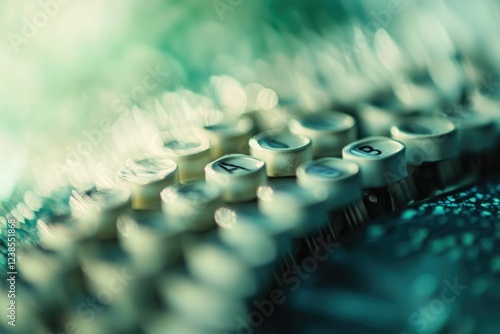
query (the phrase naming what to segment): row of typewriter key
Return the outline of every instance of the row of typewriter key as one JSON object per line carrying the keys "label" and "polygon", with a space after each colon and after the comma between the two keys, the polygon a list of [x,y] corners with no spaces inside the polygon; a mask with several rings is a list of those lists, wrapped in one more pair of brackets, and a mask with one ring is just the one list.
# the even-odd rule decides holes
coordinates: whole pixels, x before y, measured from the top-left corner
{"label": "row of typewriter key", "polygon": [[[40,228],[48,232],[40,234],[43,247],[57,253],[72,248],[77,265],[69,272],[84,278],[84,289],[70,289],[96,295],[109,283],[107,272],[128,268],[139,280],[126,289],[124,298],[116,308],[130,314],[137,300],[154,300],[158,289],[169,310],[186,319],[198,319],[197,327],[220,329],[230,328],[251,297],[266,291],[273,279],[278,282],[296,263],[300,254],[315,252],[326,242],[334,241],[346,230],[353,229],[369,220],[457,185],[459,180],[473,181],[493,167],[491,160],[496,148],[494,124],[475,115],[468,119],[472,125],[463,126],[468,137],[463,139],[460,127],[444,117],[436,115],[420,115],[396,119],[386,136],[379,134],[358,140],[356,119],[342,112],[324,112],[295,117],[288,122],[289,131],[266,131],[253,136],[253,120],[245,117],[236,124],[224,124],[205,128],[205,135],[190,143],[180,142],[166,135],[161,156],[128,160],[116,179],[127,188],[74,192],[70,202],[75,220],[61,224],[41,223]],[[224,292],[225,298],[217,297],[220,303],[209,311],[197,307],[214,291]],[[153,303],[148,303],[153,309],[144,308],[137,315],[155,314]],[[44,278],[33,275],[29,278],[35,283]],[[181,296],[187,294],[196,296],[189,301]],[[156,276],[164,272],[159,284]],[[141,284],[140,293],[133,289]]]}

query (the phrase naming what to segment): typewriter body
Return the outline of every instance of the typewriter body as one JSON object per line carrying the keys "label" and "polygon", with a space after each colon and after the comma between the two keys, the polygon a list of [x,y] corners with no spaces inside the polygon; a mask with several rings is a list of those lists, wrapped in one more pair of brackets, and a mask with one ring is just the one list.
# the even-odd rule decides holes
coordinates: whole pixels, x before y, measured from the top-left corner
{"label": "typewriter body", "polygon": [[[148,23],[142,38],[152,32],[151,43],[124,42],[131,65],[146,59],[155,63],[137,76],[140,82],[128,90],[115,83],[93,84],[90,104],[78,100],[78,110],[90,107],[94,128],[83,131],[83,137],[49,152],[39,160],[31,159],[33,174],[21,181],[0,205],[2,278],[0,304],[7,315],[0,324],[1,333],[90,333],[94,334],[219,333],[498,333],[500,209],[500,106],[497,20],[500,7],[492,2],[407,1],[343,1],[285,5],[278,1],[264,7],[242,1],[214,1],[195,10],[195,0],[180,4],[156,4],[158,11],[130,4],[123,7]],[[175,25],[175,13],[192,13],[200,21]],[[173,25],[155,25],[168,13]],[[177,30],[181,37],[170,39]]]}

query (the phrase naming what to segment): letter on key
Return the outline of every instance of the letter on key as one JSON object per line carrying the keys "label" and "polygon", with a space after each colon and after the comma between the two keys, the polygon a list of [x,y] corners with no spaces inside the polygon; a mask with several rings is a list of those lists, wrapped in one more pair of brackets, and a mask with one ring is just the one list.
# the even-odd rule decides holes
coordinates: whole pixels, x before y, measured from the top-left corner
{"label": "letter on key", "polygon": [[264,184],[266,180],[265,163],[261,160],[251,156],[240,154],[231,154],[224,156],[209,164],[205,168],[205,174],[207,183],[213,183],[219,186],[223,192],[223,198],[225,202],[241,202],[251,200],[256,198],[257,189],[260,185]]}
{"label": "letter on key", "polygon": [[[368,189],[372,189],[386,187],[389,183],[393,183],[404,179],[408,175],[404,157],[406,149],[405,145],[398,141],[385,137],[369,137],[350,144],[343,148],[343,159],[355,162],[360,166],[363,188]],[[389,182],[387,175],[392,176]],[[402,169],[401,163],[404,165]]]}

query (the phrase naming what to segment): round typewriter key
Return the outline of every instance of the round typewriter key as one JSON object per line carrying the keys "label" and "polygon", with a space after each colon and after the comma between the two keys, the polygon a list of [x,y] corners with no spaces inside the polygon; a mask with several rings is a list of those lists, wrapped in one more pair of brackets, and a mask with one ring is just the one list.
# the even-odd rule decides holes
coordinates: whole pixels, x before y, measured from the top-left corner
{"label": "round typewriter key", "polygon": [[[114,297],[123,293],[121,286],[121,281],[110,275],[110,282],[113,282],[113,286],[107,289],[103,289],[97,296],[83,296],[71,303],[71,305],[66,306],[68,310],[96,310],[92,317],[92,321],[89,321],[89,313],[76,311],[69,313],[69,319],[64,319],[61,329],[50,333],[68,333],[72,332],[79,333],[106,334],[115,334],[119,333],[128,334],[140,333],[139,326],[142,316],[140,306],[135,307],[116,307],[103,302],[108,295]],[[77,329],[77,331],[67,331],[69,328]]]}
{"label": "round typewriter key", "polygon": [[349,143],[357,139],[356,123],[353,117],[340,112],[322,112],[320,113],[313,113],[297,117],[289,122],[289,131],[297,135],[301,135],[309,137],[312,141],[313,158],[332,156],[341,156],[342,148]]}
{"label": "round typewriter key", "polygon": [[495,128],[495,135],[489,139],[490,143],[491,141],[495,142],[495,146],[494,151],[495,151],[492,155],[491,171],[494,172],[500,170],[500,161],[497,157],[500,153],[500,113],[497,111],[500,110],[500,102],[497,98],[493,97],[477,96],[473,96],[472,99],[473,110],[479,115],[484,118],[491,119],[494,124]]}
{"label": "round typewriter key", "polygon": [[274,219],[260,212],[256,202],[245,202],[247,203],[226,205],[218,209],[215,214],[215,219],[219,227],[218,232],[221,240],[255,267],[261,284],[261,288],[264,289],[268,286],[270,276],[274,276],[276,284],[280,282],[278,271],[279,265],[282,268],[280,272],[284,272],[283,259],[286,261],[290,258],[292,251],[292,244],[291,240],[297,229],[296,222],[282,219],[280,220]]}
{"label": "round typewriter key", "polygon": [[356,163],[360,166],[362,183],[364,191],[364,202],[371,217],[376,217],[382,214],[404,206],[414,200],[411,187],[407,182],[408,170],[405,157],[406,149],[405,145],[398,141],[385,137],[369,137],[350,144],[343,148],[343,158]]}
{"label": "round typewriter key", "polygon": [[64,217],[49,217],[49,219],[38,219],[36,224],[40,241],[40,245],[45,249],[57,251],[74,251],[76,243],[91,236],[95,233],[95,225],[80,221],[72,217],[62,216]]}
{"label": "round typewriter key", "polygon": [[276,256],[277,245],[272,235],[255,224],[248,224],[240,223],[235,225],[231,228],[223,228],[218,230],[218,234],[222,242],[230,247],[234,253],[241,257],[248,264],[253,267],[260,266],[270,263],[275,260]]}
{"label": "round typewriter key", "polygon": [[[239,223],[233,225],[232,228],[224,228],[218,229],[218,236],[222,243],[231,249],[231,252],[238,256],[241,260],[249,266],[257,278],[258,287],[259,291],[268,288],[274,270],[279,259],[278,255],[283,249],[283,244],[278,235],[270,233],[257,224],[249,224],[240,221]],[[217,211],[216,215],[222,211],[222,208]],[[256,203],[253,203],[256,210]]]}
{"label": "round typewriter key", "polygon": [[304,113],[303,109],[295,105],[277,105],[269,109],[265,108],[259,109],[255,111],[254,116],[258,129],[262,131],[286,131],[288,123],[291,119],[300,115]]}
{"label": "round typewriter key", "polygon": [[496,138],[496,127],[494,122],[490,118],[474,112],[467,112],[454,120],[455,125],[458,130],[458,134],[462,167],[464,172],[474,176],[475,182],[481,176],[488,172],[493,170],[494,162],[496,159],[496,154],[495,149],[497,145]]}
{"label": "round typewriter key", "polygon": [[328,192],[328,206],[332,209],[337,209],[361,198],[362,190],[361,175],[359,171],[359,166],[355,163],[337,158],[325,158],[306,163],[298,167],[297,172],[297,176],[298,184],[304,188],[315,189],[320,188]]}
{"label": "round typewriter key", "polygon": [[360,166],[363,188],[379,188],[388,185],[388,176],[390,176],[392,181],[396,182],[404,179],[408,174],[405,164],[403,169],[401,162],[405,163],[405,145],[395,140],[384,137],[368,137],[350,144],[343,148],[343,158],[356,163]]}
{"label": "round typewriter key", "polygon": [[95,188],[90,189],[81,193],[74,191],[69,201],[73,216],[82,222],[83,229],[90,233],[90,230],[93,229],[92,234],[101,239],[115,239],[117,235],[116,222],[117,217],[130,205],[131,194],[128,190],[120,189],[103,189],[99,190]]}
{"label": "round typewriter key", "polygon": [[294,182],[290,181],[267,186],[261,186],[258,190],[258,206],[260,211],[278,223],[281,222],[287,222],[286,224],[294,227],[290,234],[291,245],[282,252],[283,263],[284,267],[290,269],[292,265],[296,263],[298,258],[307,252],[306,244],[308,239],[318,231],[327,226],[327,194],[324,190],[318,189],[311,190],[300,187]]}
{"label": "round typewriter key", "polygon": [[324,190],[318,189],[311,190],[300,187],[294,182],[285,183],[271,186],[267,185],[259,187],[257,193],[259,210],[264,214],[276,220],[287,221],[291,225],[296,226],[294,233],[297,237],[303,236],[315,231],[319,227],[326,222],[326,206],[327,194]]}
{"label": "round typewriter key", "polygon": [[327,204],[329,212],[329,225],[325,233],[331,233],[336,239],[343,228],[348,226],[352,229],[366,222],[368,218],[367,212],[362,200],[362,181],[359,166],[355,163],[337,158],[324,158],[306,163],[298,167],[297,174],[298,184],[302,187],[310,189],[324,189],[328,194],[328,199]]}
{"label": "round typewriter key", "polygon": [[295,171],[299,164],[312,160],[312,152],[311,141],[308,137],[294,135],[284,132],[264,132],[251,138],[249,142],[251,155],[256,157],[264,161],[266,165],[266,172],[268,176],[273,177],[295,176]]}
{"label": "round typewriter key", "polygon": [[438,191],[453,185],[463,173],[458,158],[460,149],[456,127],[452,122],[442,117],[435,115],[421,115],[419,116],[412,116],[401,119],[391,128],[392,137],[404,143],[407,147],[406,156],[408,164],[412,166],[413,172],[417,187],[419,197],[424,198]]}
{"label": "round typewriter key", "polygon": [[131,210],[121,215],[118,219],[119,239],[121,247],[129,254],[134,262],[134,266],[144,273],[154,273],[163,268],[177,263],[181,257],[181,237],[186,228],[177,221],[168,219],[161,211],[141,211]]}
{"label": "round typewriter key", "polygon": [[163,211],[169,218],[178,220],[190,229],[195,231],[208,229],[215,226],[214,217],[215,210],[222,205],[222,193],[220,188],[214,184],[206,183],[205,181],[197,180],[164,189],[161,194]]}
{"label": "round typewriter key", "polygon": [[[260,285],[255,268],[250,265],[245,259],[238,255],[236,251],[223,243],[217,237],[212,237],[202,241],[188,243],[186,249],[185,255],[187,268],[194,278],[214,288],[237,298],[248,298],[256,294],[260,287]],[[265,247],[265,239],[263,239],[263,246]]]}
{"label": "round typewriter key", "polygon": [[391,129],[392,137],[404,143],[407,148],[407,159],[410,164],[417,165],[423,162],[432,162],[441,161],[457,157],[459,153],[459,149],[457,133],[456,129],[453,123],[443,117],[431,115],[419,115],[417,116],[410,116],[399,120]]}
{"label": "round typewriter key", "polygon": [[162,311],[164,312],[159,312],[152,317],[144,320],[143,327],[144,328],[142,333],[147,334],[160,334],[171,333],[194,334],[220,334],[220,331],[214,330],[210,330],[199,325],[194,324],[188,319],[182,317],[178,315]]}
{"label": "round typewriter key", "polygon": [[118,243],[107,243],[92,241],[79,249],[78,256],[86,281],[86,285],[91,293],[97,293],[109,283],[110,273],[119,273],[122,268],[128,268],[131,264],[131,260],[127,253],[120,247]]}
{"label": "round typewriter key", "polygon": [[[47,311],[43,307],[52,310],[59,305],[65,305],[75,298],[85,293],[86,288],[82,278],[82,271],[79,265],[76,252],[58,251],[47,250],[31,247],[26,249],[18,250],[16,268],[22,280],[15,285],[28,282],[30,287],[29,298],[36,299],[36,304],[32,305],[38,308],[42,305],[44,306],[38,311],[43,312]],[[18,288],[24,288],[22,285]]]}
{"label": "round typewriter key", "polygon": [[[85,246],[81,248],[78,255],[88,293],[93,296],[106,301],[107,305],[110,309],[125,310],[134,309],[136,314],[143,316],[150,311],[153,301],[155,291],[153,282],[155,277],[150,270],[142,270],[146,265],[141,266],[137,264],[137,259],[133,259],[130,254],[124,251],[119,243],[88,242]],[[117,288],[121,287],[119,293],[114,293],[110,296],[110,284]],[[149,261],[149,259],[143,258],[143,262]],[[117,281],[123,284],[113,283],[109,283]]]}
{"label": "round typewriter key", "polygon": [[234,123],[220,123],[204,127],[205,133],[209,139],[210,143],[212,159],[216,159],[224,155],[232,153],[237,153],[248,154],[249,150],[248,146],[248,142],[252,135],[254,124],[252,120],[248,117],[242,117]]}
{"label": "round typewriter key", "polygon": [[273,239],[277,246],[278,250],[282,251],[289,248],[290,244],[289,240],[295,232],[297,228],[296,222],[287,220],[276,220],[262,213],[258,208],[257,203],[253,202],[246,202],[248,203],[226,205],[216,210],[215,215],[216,222],[220,228],[219,231],[222,239],[225,240],[225,235],[232,235],[235,233],[242,233],[248,229],[256,229]]}
{"label": "round typewriter key", "polygon": [[496,144],[495,140],[496,128],[494,122],[488,118],[475,113],[468,113],[454,122],[458,129],[459,144],[462,153],[474,153],[487,152],[493,150]]}
{"label": "round typewriter key", "polygon": [[178,182],[178,177],[177,164],[170,159],[154,157],[156,158],[149,158],[133,160],[131,159],[127,160],[126,165],[118,174],[118,180],[124,183],[130,190],[132,194],[132,209],[159,209],[161,201],[159,194],[163,188]]}
{"label": "round typewriter key", "polygon": [[187,319],[190,319],[193,324],[211,329],[222,331],[233,331],[237,325],[236,319],[245,317],[247,313],[244,301],[225,293],[201,284],[181,273],[171,273],[162,278],[160,285],[160,293],[163,300],[169,309]]}
{"label": "round typewriter key", "polygon": [[176,162],[178,166],[179,182],[186,182],[191,180],[202,179],[204,178],[204,171],[203,169],[205,165],[212,161],[210,150],[210,146],[208,140],[194,140],[190,142],[174,140],[166,140],[163,145],[164,149],[162,154]]}
{"label": "round typewriter key", "polygon": [[395,97],[391,95],[390,97],[385,97],[379,98],[368,103],[362,103],[357,109],[357,113],[359,120],[360,135],[363,137],[376,136],[390,136],[390,128],[398,118],[403,108],[402,103]]}
{"label": "round typewriter key", "polygon": [[206,183],[214,183],[222,189],[223,195],[224,202],[241,202],[251,200],[256,198],[256,192],[258,187],[266,182],[266,178],[265,165],[263,161],[251,156],[239,154],[233,154],[224,156],[217,160],[209,164],[205,167]]}

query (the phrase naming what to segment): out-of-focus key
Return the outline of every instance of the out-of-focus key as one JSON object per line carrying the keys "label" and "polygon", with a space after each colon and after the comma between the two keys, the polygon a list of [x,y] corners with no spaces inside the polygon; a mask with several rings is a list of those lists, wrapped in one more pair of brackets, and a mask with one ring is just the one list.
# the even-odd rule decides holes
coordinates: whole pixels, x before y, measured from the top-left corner
{"label": "out-of-focus key", "polygon": [[182,317],[176,314],[164,312],[159,312],[148,319],[144,319],[143,324],[143,334],[160,334],[171,333],[194,334],[220,334],[220,331],[213,330],[209,330],[199,325],[194,324],[188,319]]}
{"label": "out-of-focus key", "polygon": [[168,158],[176,162],[178,167],[179,182],[186,182],[191,180],[202,179],[204,178],[204,166],[212,161],[210,150],[210,146],[208,140],[199,140],[196,138],[189,142],[183,141],[179,141],[174,139],[164,141],[162,154]]}
{"label": "out-of-focus key", "polygon": [[92,188],[84,192],[73,191],[70,201],[71,210],[74,217],[81,221],[82,225],[86,225],[85,230],[90,233],[89,229],[93,229],[92,234],[101,239],[116,239],[117,234],[116,223],[117,218],[130,204],[131,195],[129,191],[122,189],[100,189]]}
{"label": "out-of-focus key", "polygon": [[287,129],[288,122],[293,118],[303,114],[305,110],[293,104],[286,104],[284,105],[278,105],[270,109],[262,109],[258,110],[254,113],[257,127],[261,131],[283,131]]}
{"label": "out-of-focus key", "polygon": [[193,181],[164,189],[161,193],[162,204],[162,208],[165,214],[171,219],[179,221],[189,229],[195,231],[201,231],[209,229],[215,226],[214,215],[215,210],[222,205],[222,193],[220,188],[214,184],[209,183],[200,180]]}
{"label": "out-of-focus key", "polygon": [[181,273],[170,273],[163,278],[160,283],[160,293],[163,300],[169,309],[189,320],[194,324],[207,328],[207,332],[211,330],[225,331],[232,332],[238,325],[237,319],[240,317],[245,318],[247,310],[244,301],[202,284]]}
{"label": "out-of-focus key", "polygon": [[[493,141],[495,142],[495,151],[494,156],[500,154],[500,112],[498,112],[500,109],[500,102],[498,97],[484,96],[476,93],[476,96],[472,96],[472,104],[476,113],[486,118],[491,119],[495,126],[495,135],[489,139],[490,142]],[[495,158],[493,162],[492,170],[495,171],[500,169],[500,159]]]}
{"label": "out-of-focus key", "polygon": [[290,247],[290,239],[297,229],[296,222],[287,220],[275,220],[259,211],[256,202],[246,202],[248,203],[225,205],[216,210],[215,215],[216,222],[220,228],[219,233],[222,239],[226,240],[226,235],[232,235],[240,233],[247,233],[243,231],[250,229],[252,230],[256,229],[273,239],[276,244],[279,251],[284,251]]}
{"label": "out-of-focus key", "polygon": [[314,113],[303,115],[289,121],[289,129],[293,134],[309,137],[312,141],[313,158],[328,157],[337,157],[341,156],[342,148],[349,143],[357,139],[357,134],[356,123],[353,117],[340,112],[323,112],[319,113]]}
{"label": "out-of-focus key", "polygon": [[283,270],[276,275],[281,276],[281,272],[288,270],[297,263],[297,259],[310,253],[313,249],[317,248],[316,242],[312,244],[308,243],[309,238],[313,237],[318,231],[326,227],[328,223],[327,216],[327,192],[318,188],[313,190],[300,187],[292,180],[286,180],[287,182],[276,183],[271,186],[263,186],[258,189],[258,206],[260,211],[278,223],[283,222],[295,227],[290,232],[290,246],[282,252]]}
{"label": "out-of-focus key", "polygon": [[389,136],[391,127],[404,110],[404,107],[398,99],[391,94],[389,97],[383,96],[373,100],[370,102],[360,104],[357,109],[357,113],[359,121],[360,136],[364,137],[375,136]]}
{"label": "out-of-focus key", "polygon": [[[109,305],[101,306],[100,299],[110,294],[111,289],[104,289],[97,297],[88,297],[77,300],[72,305],[68,305],[68,311],[72,312],[71,317],[65,319],[60,328],[52,333],[67,333],[68,328],[73,328],[82,333],[105,334],[132,334],[140,332],[139,328],[141,318],[145,316],[132,307],[126,308],[116,308]],[[119,290],[118,283],[114,283],[115,288],[112,297],[123,292]],[[92,317],[92,321],[89,321],[89,312],[96,310]],[[110,279],[114,282],[119,280]]]}
{"label": "out-of-focus key", "polygon": [[312,151],[311,140],[304,136],[299,136],[283,132],[264,132],[251,138],[249,142],[251,155],[256,157],[264,161],[266,165],[266,172],[269,177],[278,177],[295,176],[295,170],[299,165],[312,159]]}
{"label": "out-of-focus key", "polygon": [[[122,249],[118,243],[89,243],[80,250],[78,256],[83,272],[84,281],[89,293],[94,297],[107,301],[107,308],[113,309],[123,312],[127,312],[132,308],[134,314],[143,316],[149,312],[154,306],[154,297],[155,291],[153,283],[155,277],[150,275],[151,271],[141,270],[130,255]],[[119,293],[115,293],[109,296],[109,290],[110,282],[118,280],[118,276],[124,282]],[[149,261],[149,259],[142,259],[142,261]]]}
{"label": "out-of-focus key", "polygon": [[[249,298],[256,294],[260,289],[261,285],[258,275],[257,268],[263,263],[257,264],[252,264],[237,252],[238,248],[231,247],[227,244],[223,243],[217,236],[212,236],[202,241],[187,243],[186,252],[186,264],[189,271],[196,279],[212,287],[236,298]],[[261,234],[261,246],[269,251],[271,256],[268,261],[274,260],[276,250],[272,248],[274,245],[270,239]],[[269,242],[271,248],[267,247]],[[252,237],[250,233],[248,237]]]}
{"label": "out-of-focus key", "polygon": [[294,233],[296,237],[301,237],[318,230],[322,225],[326,224],[326,205],[327,195],[326,191],[319,189],[305,189],[299,186],[294,182],[287,182],[270,186],[266,185],[259,188],[257,193],[259,210],[264,214],[276,220],[286,220],[291,225],[296,226]]}
{"label": "out-of-focus key", "polygon": [[359,166],[355,163],[337,158],[324,158],[300,165],[297,171],[298,184],[307,189],[324,189],[328,194],[328,199],[327,204],[329,212],[329,224],[325,233],[330,233],[337,239],[342,229],[348,227],[352,229],[366,222],[368,218],[368,214],[362,200],[362,181]]}
{"label": "out-of-focus key", "polygon": [[473,176],[475,180],[486,173],[494,170],[494,163],[497,159],[495,150],[497,146],[496,137],[496,127],[494,122],[490,118],[474,112],[465,112],[453,119],[454,123],[458,130],[458,135],[460,150],[461,162],[464,173]]}
{"label": "out-of-focus key", "polygon": [[95,231],[95,226],[86,223],[72,217],[65,217],[48,217],[48,219],[41,219],[37,220],[37,228],[41,246],[46,249],[56,251],[61,251],[70,252],[75,250],[76,243],[93,235]]}
{"label": "out-of-focus key", "polygon": [[170,220],[160,211],[153,210],[143,211],[131,210],[119,216],[117,224],[119,231],[119,241],[121,246],[131,257],[134,262],[134,266],[140,271],[144,273],[154,273],[163,268],[176,264],[181,258],[181,238],[186,229],[179,221]]}
{"label": "out-of-focus key", "polygon": [[252,135],[254,128],[254,122],[248,117],[242,117],[234,122],[224,122],[204,127],[204,132],[210,141],[211,153],[212,159],[216,159],[224,155],[234,153],[248,154],[249,150],[248,146],[248,142]]}
{"label": "out-of-focus key", "polygon": [[243,262],[247,264],[256,275],[259,291],[263,291],[271,285],[269,285],[273,270],[278,260],[278,255],[282,248],[279,240],[256,224],[249,224],[242,223],[234,225],[232,228],[222,228],[217,231],[220,240],[231,249],[231,252],[237,255]]}
{"label": "out-of-focus key", "polygon": [[393,81],[392,85],[396,96],[401,102],[406,110],[409,110],[426,112],[433,110],[439,107],[441,97],[437,88],[431,78],[427,70],[411,76],[413,78],[399,78]]}
{"label": "out-of-focus key", "polygon": [[132,208],[140,210],[149,209],[159,209],[161,201],[159,196],[162,189],[178,182],[178,175],[177,164],[172,160],[165,158],[156,158],[149,158],[132,160],[132,159],[127,160],[125,167],[117,174],[117,179],[130,189],[132,196]]}
{"label": "out-of-focus key", "polygon": [[421,115],[402,118],[391,129],[392,137],[404,143],[407,147],[406,154],[407,163],[412,166],[411,168],[416,184],[419,198],[425,198],[439,190],[442,190],[454,184],[462,174],[461,166],[458,159],[460,148],[457,130],[453,123],[441,116],[433,115]]}
{"label": "out-of-focus key", "polygon": [[411,188],[407,181],[408,173],[405,156],[406,148],[404,144],[395,140],[385,137],[369,137],[350,144],[343,149],[343,158],[358,164],[361,170],[361,175],[364,192],[363,199],[371,218],[373,218],[402,207],[414,200],[412,193]]}
{"label": "out-of-focus key", "polygon": [[81,273],[75,252],[57,252],[36,248],[30,248],[19,252],[17,264],[17,268],[21,276],[25,282],[29,282],[34,288],[34,292],[40,304],[48,308],[51,308],[56,305],[63,305],[69,302],[73,298],[83,293],[84,289],[81,279]]}
{"label": "out-of-focus key", "polygon": [[211,183],[215,184],[221,188],[223,193],[223,200],[226,202],[243,202],[257,198],[256,197],[257,188],[265,183],[267,179],[265,169],[265,163],[261,160],[251,156],[240,154],[233,154],[224,156],[209,164],[205,168],[205,176],[207,183]]}

